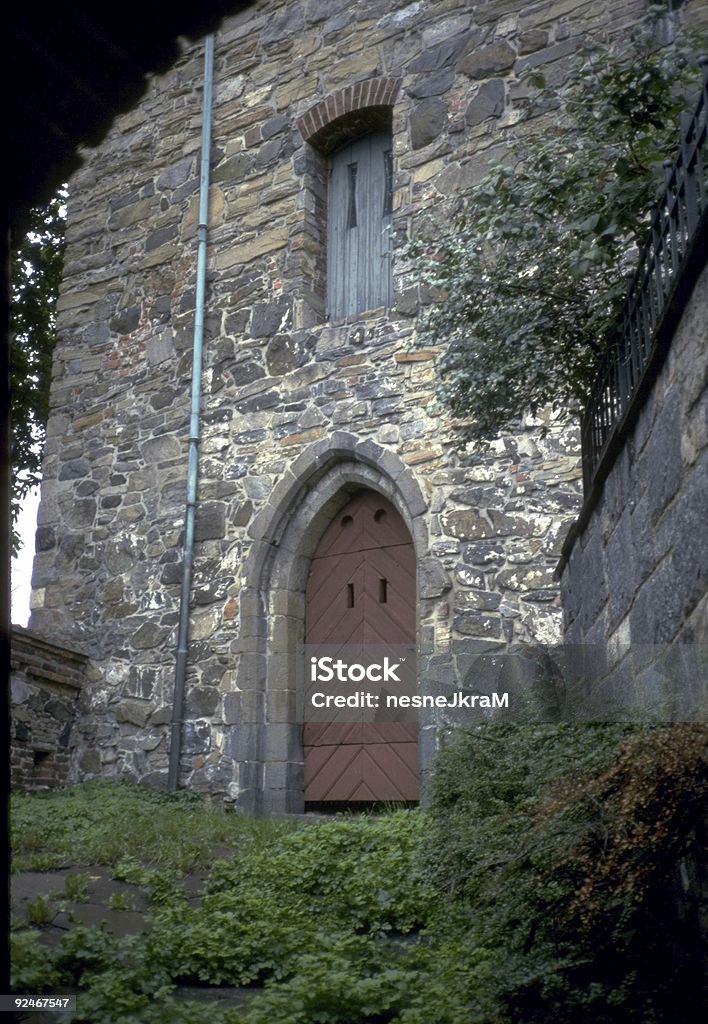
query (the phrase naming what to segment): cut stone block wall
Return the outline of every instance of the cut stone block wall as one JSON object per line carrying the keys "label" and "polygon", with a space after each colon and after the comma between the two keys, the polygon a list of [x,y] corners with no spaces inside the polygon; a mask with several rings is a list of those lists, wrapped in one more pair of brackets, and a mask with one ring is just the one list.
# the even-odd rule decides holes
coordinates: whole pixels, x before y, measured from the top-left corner
{"label": "cut stone block wall", "polygon": [[690,717],[708,715],[708,363],[708,268],[703,269],[676,331],[666,361],[637,420],[604,483],[603,493],[583,530],[576,536],[561,578],[565,641],[570,644],[590,644],[607,651],[605,690],[636,691],[632,702],[640,704],[643,697],[664,704],[671,717]]}

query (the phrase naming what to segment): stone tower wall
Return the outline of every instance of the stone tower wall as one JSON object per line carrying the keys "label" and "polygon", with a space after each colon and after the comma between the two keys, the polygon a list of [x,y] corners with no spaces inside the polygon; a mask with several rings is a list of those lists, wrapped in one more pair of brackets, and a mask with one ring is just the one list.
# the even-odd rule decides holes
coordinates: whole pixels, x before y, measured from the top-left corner
{"label": "stone tower wall", "polygon": [[[559,638],[560,606],[553,572],[566,529],[578,506],[577,432],[551,417],[524,421],[484,452],[460,445],[452,423],[434,403],[434,353],[413,348],[420,293],[411,268],[394,260],[394,308],[370,311],[349,322],[327,323],[324,310],[324,190],[321,123],[341,112],[377,103],[393,110],[393,243],[430,224],[445,229],[459,201],[458,193],[497,160],[510,133],[523,133],[528,90],[517,75],[529,65],[561,77],[569,57],[588,34],[601,38],[625,30],[645,7],[639,0],[617,3],[568,0],[403,3],[266,0],[225,21],[217,35],[208,247],[208,284],[196,550],[182,782],[252,807],[268,792],[270,805],[296,809],[302,769],[287,673],[281,664],[302,637],[303,589],[309,555],[331,517],[357,487],[374,487],[391,498],[409,524],[418,554],[419,648],[421,670],[465,677],[472,641],[553,642]],[[189,45],[171,72],[155,78],[141,107],[117,119],[111,134],[71,182],[67,253],[37,539],[31,629],[89,652],[102,678],[84,689],[74,776],[121,773],[160,785],[166,768],[181,572],[193,321],[203,50]],[[432,722],[423,749],[435,745]]]}

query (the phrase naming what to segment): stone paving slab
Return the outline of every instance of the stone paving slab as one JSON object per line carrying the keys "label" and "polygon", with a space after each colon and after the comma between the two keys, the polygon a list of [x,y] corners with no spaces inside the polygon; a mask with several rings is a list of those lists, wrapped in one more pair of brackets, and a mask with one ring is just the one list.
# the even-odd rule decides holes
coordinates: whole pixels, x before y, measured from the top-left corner
{"label": "stone paving slab", "polygon": [[[111,933],[120,936],[139,933],[145,930],[148,900],[144,891],[135,885],[114,880],[106,866],[89,866],[80,870],[69,869],[47,872],[19,872],[10,876],[12,915],[31,926],[38,927],[41,933],[40,941],[50,947],[56,946],[60,940],[76,923],[87,926],[99,926],[104,922]],[[30,915],[30,905],[41,895],[48,895],[52,914],[50,922],[45,925],[33,925]],[[66,878],[79,875],[86,880],[86,900],[69,900],[65,895]],[[111,907],[112,898],[124,902],[126,910]]]}
{"label": "stone paving slab", "polygon": [[[21,871],[12,874],[10,880],[12,916],[41,931],[39,942],[53,949],[74,925],[95,926],[105,925],[110,933],[119,936],[139,934],[146,929],[150,903],[142,887],[112,879],[112,867],[105,865],[66,866],[50,871]],[[215,1002],[224,1007],[240,1007],[261,990],[256,986],[241,988],[229,986],[179,985],[174,992],[174,997],[183,1001]],[[198,906],[211,867],[184,875],[179,881],[191,905]],[[42,926],[31,925],[28,907],[40,895],[48,896],[54,912],[50,922]],[[86,879],[86,900],[82,902],[69,900],[64,895],[67,878],[77,875]],[[62,1020],[62,1016],[49,1013],[34,1013],[17,1016],[23,1024],[54,1024]],[[211,865],[218,860],[230,859],[237,855],[233,848],[215,847],[212,851]],[[329,819],[333,816],[308,814],[282,816],[290,819],[311,822]],[[111,897],[122,897],[130,909],[118,910],[110,906]]]}
{"label": "stone paving slab", "polygon": [[[112,879],[110,867],[104,865],[62,869],[45,872],[17,872],[11,876],[12,916],[30,924],[28,906],[39,895],[48,895],[55,911],[49,924],[37,927],[40,932],[40,943],[54,949],[74,925],[99,926],[104,923],[110,933],[119,936],[139,934],[146,929],[149,906],[147,895],[140,887]],[[174,996],[182,1001],[215,1002],[224,1007],[240,1007],[259,991],[258,987],[240,988],[230,986],[186,985],[175,988]],[[198,904],[209,870],[185,875],[180,881],[190,903]],[[67,876],[80,875],[87,878],[86,902],[67,901],[63,896]],[[57,1024],[63,1017],[50,1013],[18,1014],[16,1019],[24,1024]],[[114,909],[109,905],[111,897],[120,896],[132,908],[127,910]],[[232,850],[214,850],[214,860],[233,856]]]}
{"label": "stone paving slab", "polygon": [[174,998],[182,1002],[188,1001],[193,1002],[208,1002],[215,1003],[221,1008],[237,1008],[243,1006],[254,996],[262,991],[261,987],[255,986],[247,988],[241,988],[225,986],[210,986],[180,985],[173,992]]}

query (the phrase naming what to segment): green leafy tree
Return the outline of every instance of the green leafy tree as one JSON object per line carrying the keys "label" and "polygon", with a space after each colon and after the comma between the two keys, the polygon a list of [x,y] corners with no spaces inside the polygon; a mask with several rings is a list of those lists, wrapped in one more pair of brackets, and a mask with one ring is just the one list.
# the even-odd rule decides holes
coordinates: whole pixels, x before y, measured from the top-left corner
{"label": "green leafy tree", "polygon": [[[22,501],[29,491],[40,482],[42,450],[48,413],[52,358],[55,341],[55,308],[63,265],[66,190],[61,189],[46,206],[33,208],[30,212],[27,232],[13,252],[11,272],[11,326],[10,347],[12,470],[12,523],[16,522]],[[18,538],[13,529],[13,551],[18,547]]]}
{"label": "green leafy tree", "polygon": [[678,35],[670,45],[661,45],[656,12],[631,35],[609,47],[589,46],[581,51],[562,85],[549,85],[539,73],[528,74],[535,92],[524,128],[499,165],[467,192],[453,228],[445,239],[417,239],[410,248],[436,298],[424,318],[420,342],[440,346],[441,400],[462,422],[468,437],[489,438],[508,426],[526,410],[534,412],[549,403],[574,407],[584,398],[601,354],[611,338],[637,252],[646,230],[648,213],[663,181],[662,162],[676,152],[679,112],[686,107],[686,94],[697,80],[697,64],[691,44]]}

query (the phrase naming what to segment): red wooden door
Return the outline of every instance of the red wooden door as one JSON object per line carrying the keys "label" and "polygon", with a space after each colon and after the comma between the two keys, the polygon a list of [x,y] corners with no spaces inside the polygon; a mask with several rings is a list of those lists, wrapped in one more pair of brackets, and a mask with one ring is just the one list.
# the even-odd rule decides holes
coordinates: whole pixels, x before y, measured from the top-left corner
{"label": "red wooden door", "polygon": [[[416,618],[415,555],[410,535],[401,516],[389,501],[371,490],[359,493],[335,518],[323,536],[313,558],[306,594],[305,643],[310,644],[337,644],[415,645]],[[417,724],[402,722],[361,722],[307,723],[304,728],[305,802],[417,801],[419,796]]]}

